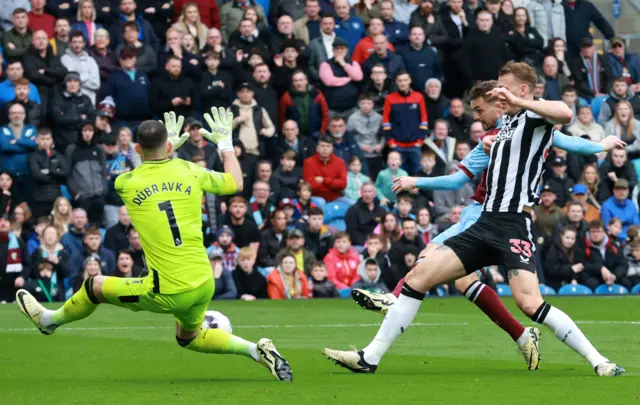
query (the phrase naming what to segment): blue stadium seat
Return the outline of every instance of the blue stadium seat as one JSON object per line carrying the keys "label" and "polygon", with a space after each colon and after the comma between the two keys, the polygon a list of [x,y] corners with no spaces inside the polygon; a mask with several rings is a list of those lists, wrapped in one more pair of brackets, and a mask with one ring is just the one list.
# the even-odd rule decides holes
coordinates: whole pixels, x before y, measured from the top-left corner
{"label": "blue stadium seat", "polygon": [[497,284],[496,287],[497,292],[499,296],[512,296],[512,293],[510,288],[509,285],[505,284]]}
{"label": "blue stadium seat", "polygon": [[568,284],[561,287],[558,291],[558,295],[591,295],[594,293],[588,287],[580,284]]}
{"label": "blue stadium seat", "polygon": [[588,100],[582,97],[578,97],[578,106],[582,107],[583,106],[589,106],[590,104]]}
{"label": "blue stadium seat", "polygon": [[326,204],[325,198],[314,196],[311,197],[311,202],[315,204],[319,209],[323,210],[323,209]]}
{"label": "blue stadium seat", "polygon": [[329,223],[334,219],[344,219],[345,216],[348,209],[353,203],[351,200],[341,198],[326,204],[323,209],[324,215],[324,219],[325,223]]}
{"label": "blue stadium seat", "polygon": [[339,290],[339,297],[343,299],[350,298],[351,294],[351,289],[349,288],[346,288]]}
{"label": "blue stadium seat", "polygon": [[603,104],[609,96],[603,95],[603,96],[599,96],[592,99],[591,103],[591,107],[593,114],[594,118],[597,123],[598,116]]}
{"label": "blue stadium seat", "polygon": [[635,286],[634,286],[631,291],[631,294],[640,294],[640,284],[639,284]]}
{"label": "blue stadium seat", "polygon": [[541,295],[556,295],[556,291],[552,288],[543,284],[542,283],[539,287],[539,288]]}
{"label": "blue stadium seat", "polygon": [[595,290],[595,295],[626,295],[630,293],[627,288],[621,285],[615,284],[609,285],[603,284],[598,286]]}
{"label": "blue stadium seat", "polygon": [[337,231],[342,232],[346,231],[346,224],[344,219],[342,218],[335,218],[328,222],[326,220],[325,223],[327,226],[335,228]]}
{"label": "blue stadium seat", "polygon": [[436,292],[438,297],[444,297],[448,296],[448,294],[444,287],[440,286],[436,288]]}

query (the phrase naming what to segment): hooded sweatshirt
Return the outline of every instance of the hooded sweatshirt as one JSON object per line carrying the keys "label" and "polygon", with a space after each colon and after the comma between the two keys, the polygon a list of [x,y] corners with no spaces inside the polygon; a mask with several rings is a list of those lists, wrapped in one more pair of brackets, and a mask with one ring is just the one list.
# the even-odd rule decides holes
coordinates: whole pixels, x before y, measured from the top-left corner
{"label": "hooded sweatshirt", "polygon": [[99,68],[95,60],[84,50],[77,56],[69,47],[61,59],[62,64],[66,67],[69,72],[76,72],[80,75],[81,89],[81,93],[86,95],[90,98],[93,105],[96,106],[96,93],[100,88],[100,73]]}
{"label": "hooded sweatshirt", "polygon": [[[358,268],[358,275],[360,276],[360,280],[356,281],[352,286],[353,289],[363,289],[375,293],[388,293],[389,291],[385,285],[380,279],[382,272],[376,261],[376,268],[377,272],[374,280],[370,279],[367,274],[366,263],[369,259],[368,259],[361,262]],[[370,259],[374,261],[376,259]]]}
{"label": "hooded sweatshirt", "polygon": [[335,247],[330,249],[324,260],[327,270],[327,278],[336,285],[339,290],[346,288],[350,288],[360,277],[358,273],[358,268],[360,261],[359,255],[355,249],[350,249],[345,253],[340,253]]}

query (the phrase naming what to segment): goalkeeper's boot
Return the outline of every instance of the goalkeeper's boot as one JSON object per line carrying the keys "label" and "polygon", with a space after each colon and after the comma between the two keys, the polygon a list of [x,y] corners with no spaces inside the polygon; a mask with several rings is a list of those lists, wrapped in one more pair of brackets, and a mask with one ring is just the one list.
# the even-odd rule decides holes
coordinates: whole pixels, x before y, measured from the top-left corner
{"label": "goalkeeper's boot", "polygon": [[269,369],[274,378],[280,381],[292,381],[292,371],[289,364],[279,353],[270,339],[264,338],[258,341],[257,345],[257,349],[259,357],[259,362]]}
{"label": "goalkeeper's boot", "polygon": [[337,365],[346,368],[355,373],[376,373],[377,365],[368,364],[364,359],[364,352],[352,346],[351,346],[349,351],[342,351],[329,349],[327,348],[323,349],[323,353],[325,357],[332,361]]}
{"label": "goalkeeper's boot", "polygon": [[54,333],[57,325],[42,326],[42,316],[46,310],[29,292],[23,289],[19,289],[16,294],[16,302],[20,310],[26,317],[30,319],[42,334],[46,335],[50,335]]}
{"label": "goalkeeper's boot", "polygon": [[528,335],[528,338],[526,342],[518,347],[519,351],[523,356],[529,370],[537,370],[539,367],[540,358],[539,343],[541,333],[539,329],[535,327],[529,327],[525,329],[525,330]]}
{"label": "goalkeeper's boot", "polygon": [[614,363],[610,362],[605,362],[596,366],[594,370],[598,376],[609,377],[616,377],[622,375],[625,371],[625,369],[618,365]]}
{"label": "goalkeeper's boot", "polygon": [[392,294],[383,294],[375,293],[362,289],[354,289],[351,293],[353,300],[364,309],[380,313],[386,315],[390,307],[395,303],[396,297]]}

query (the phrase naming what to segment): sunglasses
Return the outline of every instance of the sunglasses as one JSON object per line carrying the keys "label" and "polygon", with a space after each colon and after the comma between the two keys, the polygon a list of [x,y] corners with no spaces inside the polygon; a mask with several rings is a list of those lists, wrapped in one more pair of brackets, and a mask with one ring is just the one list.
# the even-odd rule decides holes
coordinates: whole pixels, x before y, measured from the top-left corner
{"label": "sunglasses", "polygon": [[613,48],[617,48],[625,46],[624,45],[620,43],[616,43],[612,45]]}

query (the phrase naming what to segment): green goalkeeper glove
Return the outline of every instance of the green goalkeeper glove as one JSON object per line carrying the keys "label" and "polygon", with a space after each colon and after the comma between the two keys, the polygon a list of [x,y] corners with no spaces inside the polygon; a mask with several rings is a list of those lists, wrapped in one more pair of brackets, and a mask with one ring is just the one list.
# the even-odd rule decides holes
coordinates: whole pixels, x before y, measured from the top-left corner
{"label": "green goalkeeper glove", "polygon": [[172,111],[168,113],[166,111],[164,114],[164,125],[167,131],[168,135],[168,140],[173,146],[173,151],[177,151],[189,138],[190,136],[188,132],[186,132],[180,135],[180,131],[183,125],[184,119],[183,115],[176,118],[176,113]]}
{"label": "green goalkeeper glove", "polygon": [[234,150],[232,140],[232,132],[233,112],[222,107],[218,108],[212,107],[211,114],[205,113],[204,118],[211,129],[211,133],[203,128],[200,130],[200,134],[210,141],[216,144],[221,152],[233,152]]}

